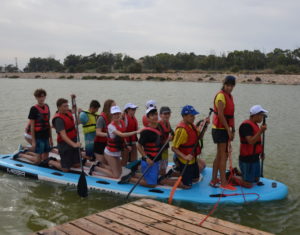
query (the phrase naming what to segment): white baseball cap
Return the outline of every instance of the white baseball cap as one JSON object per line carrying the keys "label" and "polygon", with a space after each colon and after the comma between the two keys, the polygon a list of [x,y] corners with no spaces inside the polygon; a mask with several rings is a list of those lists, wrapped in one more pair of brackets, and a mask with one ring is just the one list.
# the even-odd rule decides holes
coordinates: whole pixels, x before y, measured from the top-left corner
{"label": "white baseball cap", "polygon": [[157,110],[157,108],[152,106],[153,107],[149,107],[146,111],[146,117],[148,114],[149,113],[154,110],[158,111]]}
{"label": "white baseball cap", "polygon": [[124,110],[125,110],[129,109],[127,108],[134,109],[138,108],[138,106],[132,103],[128,103],[124,106]]}
{"label": "white baseball cap", "polygon": [[263,113],[267,114],[268,112],[267,110],[263,109],[261,105],[255,105],[251,107],[250,110],[250,116],[255,115],[262,112]]}
{"label": "white baseball cap", "polygon": [[146,109],[150,108],[151,107],[156,107],[156,101],[154,100],[150,100],[146,102]]}
{"label": "white baseball cap", "polygon": [[117,113],[121,113],[121,110],[119,106],[112,106],[110,109],[110,113],[113,114]]}

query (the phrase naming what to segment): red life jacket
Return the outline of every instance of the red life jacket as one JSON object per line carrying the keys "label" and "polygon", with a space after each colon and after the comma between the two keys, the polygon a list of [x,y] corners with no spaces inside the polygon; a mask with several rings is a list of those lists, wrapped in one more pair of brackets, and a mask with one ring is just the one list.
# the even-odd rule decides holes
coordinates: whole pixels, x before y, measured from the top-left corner
{"label": "red life jacket", "polygon": [[[106,148],[111,152],[116,152],[121,151],[124,147],[125,143],[123,138],[119,136],[116,135],[114,138],[111,138],[110,135],[107,139],[107,144]],[[125,124],[123,120],[120,120],[120,122],[121,126],[115,123],[116,122],[111,122],[110,124],[116,127],[117,130],[123,133],[124,133],[126,129]]]}
{"label": "red life jacket", "polygon": [[[64,123],[66,134],[68,137],[68,138],[72,140],[76,138],[77,136],[77,132],[75,126],[74,119],[72,114],[69,110],[68,112],[64,114],[57,112],[53,118],[52,121],[53,127],[54,125],[56,117],[57,118],[61,118],[64,122]],[[59,143],[64,142],[60,134],[61,133],[57,133],[57,142]]]}
{"label": "red life jacket", "polygon": [[161,120],[160,119],[159,124],[162,129],[163,139],[163,143],[164,143],[168,140],[170,133],[171,135],[172,130],[169,122],[165,123],[163,122],[165,121]]}
{"label": "red life jacket", "polygon": [[[105,126],[102,130],[102,132],[107,133],[107,127],[109,123],[109,120],[107,116],[103,111],[99,116],[102,116],[105,122]],[[94,142],[106,143],[107,141],[107,137],[96,136],[94,140]]]}
{"label": "red life jacket", "polygon": [[28,133],[26,134],[31,135],[31,124],[30,120],[29,120],[25,128],[25,133]]}
{"label": "red life jacket", "polygon": [[[138,128],[138,123],[136,118],[134,117],[136,116],[131,116],[127,114],[125,114],[125,118],[127,119],[127,124],[126,131],[124,132],[129,132],[136,131]],[[132,135],[134,136],[127,137],[125,138],[126,142],[130,145],[132,142],[136,142],[138,140],[137,135]]]}
{"label": "red life jacket", "polygon": [[37,103],[34,107],[38,110],[38,117],[35,121],[35,123],[34,128],[35,132],[45,131],[50,129],[50,125],[49,121],[50,117],[50,112],[49,107],[46,103],[43,107],[42,109]]}
{"label": "red life jacket", "polygon": [[[196,158],[201,152],[201,150],[200,146],[198,142],[198,132],[195,125],[193,123],[192,126],[186,124],[182,121],[183,122],[180,122],[176,128],[184,128],[186,131],[188,135],[188,139],[186,143],[179,146],[179,151],[180,151],[186,155],[191,154]],[[197,146],[194,152],[192,153],[195,143]],[[178,156],[182,162],[184,162],[186,161],[179,156]],[[190,164],[194,162],[195,161],[191,161]]]}
{"label": "red life jacket", "polygon": [[224,128],[223,124],[221,122],[218,117],[218,112],[217,107],[215,103],[216,98],[218,94],[222,93],[225,97],[226,104],[223,112],[228,125],[230,126],[228,127],[234,127],[234,103],[232,95],[227,93],[222,90],[216,94],[216,95],[214,99],[214,108],[213,125],[217,128]]}
{"label": "red life jacket", "polygon": [[144,127],[148,127],[149,123],[148,119],[146,115],[143,115],[142,120],[142,124],[143,122]]}
{"label": "red life jacket", "polygon": [[[242,137],[240,134],[240,156],[244,157],[251,156],[253,155],[262,153],[262,149],[261,138],[260,136],[258,140],[255,144],[249,144],[245,137]],[[257,134],[257,133],[260,129],[258,125],[255,123],[249,120],[245,120],[241,125],[245,124],[249,124],[252,128],[253,132],[253,136]]]}
{"label": "red life jacket", "polygon": [[146,127],[144,128],[143,128],[142,132],[146,130],[154,132],[157,136],[156,140],[153,142],[149,142],[144,145],[143,146],[144,151],[146,155],[152,159],[156,157],[160,149],[161,145],[161,141],[162,133],[157,129],[150,127]]}

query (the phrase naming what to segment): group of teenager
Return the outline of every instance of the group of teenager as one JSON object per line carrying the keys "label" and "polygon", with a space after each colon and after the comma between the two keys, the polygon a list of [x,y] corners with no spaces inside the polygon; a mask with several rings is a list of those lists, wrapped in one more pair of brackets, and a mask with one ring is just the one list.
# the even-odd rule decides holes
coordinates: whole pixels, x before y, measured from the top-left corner
{"label": "group of teenager", "polygon": [[[118,179],[120,184],[139,182],[141,186],[154,187],[158,184],[173,186],[178,176],[182,175],[182,180],[179,187],[186,189],[191,188],[193,183],[199,181],[200,173],[205,167],[205,161],[198,156],[201,154],[202,142],[206,127],[210,122],[209,116],[195,125],[195,118],[199,113],[192,105],[186,105],[181,110],[181,120],[173,131],[170,124],[171,110],[167,105],[158,108],[154,100],[149,100],[146,104],[145,114],[142,119],[143,127],[140,129],[135,114],[138,106],[132,103],[127,103],[122,110],[113,99],[106,100],[103,105],[102,112],[98,112],[102,105],[96,100],[91,101],[88,110],[77,109],[73,104],[71,108],[67,99],[61,98],[56,101],[57,110],[51,119],[49,106],[45,102],[47,94],[44,89],[38,89],[33,93],[38,103],[31,107],[28,117],[29,121],[25,131],[25,139],[30,143],[30,147],[20,151],[16,156],[25,158],[38,165],[55,168],[67,172],[74,168],[79,168],[81,160],[89,170],[89,174],[95,176],[99,174],[103,176]],[[221,89],[216,95],[214,101],[214,110],[212,125],[212,134],[213,140],[217,147],[217,153],[213,165],[212,178],[209,184],[212,187],[218,187],[229,190],[235,190],[234,183],[246,187],[252,187],[254,183],[258,183],[260,175],[260,160],[262,149],[261,137],[266,128],[265,124],[259,126],[267,112],[259,104],[250,108],[250,117],[241,124],[239,129],[240,141],[240,150],[239,163],[241,175],[226,176],[226,168],[230,143],[234,139],[235,129],[234,115],[235,109],[232,93],[237,79],[233,76],[226,76]],[[85,141],[85,148],[83,152],[78,151],[82,144],[77,140],[78,124],[82,125]],[[174,166],[168,170],[169,148],[173,151]],[[53,148],[52,132],[50,128],[54,128],[57,134],[57,150]],[[130,165],[131,172],[122,176],[122,167]],[[49,151],[55,151],[60,155],[60,159],[49,157]],[[71,95],[72,103],[75,104],[75,95]],[[138,153],[142,157],[138,160]],[[143,179],[139,180],[143,173]]]}

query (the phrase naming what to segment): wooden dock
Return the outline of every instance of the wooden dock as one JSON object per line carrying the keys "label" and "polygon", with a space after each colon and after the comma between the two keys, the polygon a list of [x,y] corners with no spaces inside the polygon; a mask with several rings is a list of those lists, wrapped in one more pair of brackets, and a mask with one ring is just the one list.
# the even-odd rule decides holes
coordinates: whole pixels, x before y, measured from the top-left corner
{"label": "wooden dock", "polygon": [[205,216],[201,214],[153,200],[147,199],[143,199],[126,204],[101,212],[82,218],[48,229],[47,229],[34,233],[36,235],[62,235],[66,234],[77,235],[104,234],[181,234],[179,235],[188,234],[249,234],[271,234],[259,230],[236,224],[219,219],[210,217],[200,226],[198,225]]}

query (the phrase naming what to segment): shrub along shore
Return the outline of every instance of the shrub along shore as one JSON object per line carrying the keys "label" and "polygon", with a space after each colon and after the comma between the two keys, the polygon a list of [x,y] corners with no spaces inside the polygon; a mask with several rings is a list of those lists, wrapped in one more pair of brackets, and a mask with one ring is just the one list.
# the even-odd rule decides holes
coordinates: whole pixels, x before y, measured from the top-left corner
{"label": "shrub along shore", "polygon": [[[34,73],[20,73],[0,73],[0,78],[21,79],[64,79],[87,80],[117,80],[150,81],[171,81],[194,82],[222,82],[223,78],[229,73],[207,72],[190,72],[156,73],[89,73],[60,73],[52,72],[42,73],[38,72]],[[258,73],[245,74],[239,73],[235,74],[230,72],[231,75],[237,76],[237,83],[256,84],[270,84],[293,85],[300,85],[300,75],[286,75]]]}

